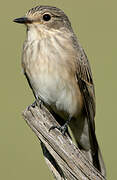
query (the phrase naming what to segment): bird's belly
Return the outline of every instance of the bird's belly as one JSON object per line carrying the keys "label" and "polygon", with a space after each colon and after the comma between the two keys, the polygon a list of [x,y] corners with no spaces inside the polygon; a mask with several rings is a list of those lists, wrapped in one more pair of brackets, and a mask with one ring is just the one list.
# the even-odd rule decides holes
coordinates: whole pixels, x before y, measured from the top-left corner
{"label": "bird's belly", "polygon": [[[52,43],[48,42],[49,46],[46,47],[47,43],[46,41],[42,41],[40,42],[36,41],[35,43],[30,44],[26,43],[24,48],[23,61],[23,67],[25,70],[29,79],[31,85],[36,97],[40,97],[44,102],[50,105],[50,106],[58,111],[62,111],[70,114],[71,116],[80,113],[82,108],[82,97],[75,76],[75,56],[71,55],[73,54],[68,52],[71,52],[71,45],[68,51],[67,52],[67,54],[65,49],[61,49],[59,48],[57,43],[57,48],[53,47]],[[38,44],[41,50],[39,52],[38,46]],[[63,55],[61,57],[61,50]],[[68,59],[72,59],[72,61],[70,60]],[[55,41],[54,42],[56,45]]]}
{"label": "bird's belly", "polygon": [[49,105],[55,110],[61,112],[61,111],[69,114],[72,116],[76,115],[76,114],[80,113],[80,112],[82,108],[82,99],[80,91],[78,88],[77,81],[76,83],[75,77],[70,79],[70,77],[67,79],[68,76],[66,72],[61,75],[59,71],[53,69],[53,72],[49,72],[49,71],[45,66],[45,68],[43,67],[42,69],[34,70],[34,69],[30,71],[30,76],[31,84],[35,93],[35,95],[42,99],[42,101],[43,101]]}

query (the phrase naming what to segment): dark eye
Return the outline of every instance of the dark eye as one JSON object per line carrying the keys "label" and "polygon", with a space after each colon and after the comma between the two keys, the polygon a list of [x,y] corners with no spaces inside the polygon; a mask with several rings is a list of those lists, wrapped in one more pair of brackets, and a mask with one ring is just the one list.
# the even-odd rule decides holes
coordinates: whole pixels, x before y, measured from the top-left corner
{"label": "dark eye", "polygon": [[44,22],[45,21],[49,21],[51,18],[52,17],[48,14],[44,14],[43,17]]}

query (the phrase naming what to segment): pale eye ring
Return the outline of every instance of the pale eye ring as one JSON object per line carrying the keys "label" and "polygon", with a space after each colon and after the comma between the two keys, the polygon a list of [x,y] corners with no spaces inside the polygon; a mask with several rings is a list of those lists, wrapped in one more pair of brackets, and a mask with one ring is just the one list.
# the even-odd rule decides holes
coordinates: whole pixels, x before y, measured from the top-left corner
{"label": "pale eye ring", "polygon": [[43,17],[44,22],[45,21],[49,21],[51,19],[51,15],[49,14],[44,14]]}

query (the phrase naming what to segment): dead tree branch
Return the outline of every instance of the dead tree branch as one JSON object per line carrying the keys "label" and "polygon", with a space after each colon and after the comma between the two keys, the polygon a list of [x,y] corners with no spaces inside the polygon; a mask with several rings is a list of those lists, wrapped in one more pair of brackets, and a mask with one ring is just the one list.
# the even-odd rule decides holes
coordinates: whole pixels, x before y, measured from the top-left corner
{"label": "dead tree branch", "polygon": [[42,107],[40,108],[36,106],[34,108],[30,106],[30,107],[26,109],[23,113],[23,116],[25,120],[30,127],[34,132],[39,139],[41,143],[41,145],[46,162],[48,166],[52,172],[55,178],[55,179],[60,180],[105,180],[105,179],[93,166],[86,158],[82,152],[74,145],[72,141],[69,137],[68,135],[64,136],[56,129],[52,130],[49,132],[50,127],[54,125],[58,125],[56,121],[47,109],[42,105]]}

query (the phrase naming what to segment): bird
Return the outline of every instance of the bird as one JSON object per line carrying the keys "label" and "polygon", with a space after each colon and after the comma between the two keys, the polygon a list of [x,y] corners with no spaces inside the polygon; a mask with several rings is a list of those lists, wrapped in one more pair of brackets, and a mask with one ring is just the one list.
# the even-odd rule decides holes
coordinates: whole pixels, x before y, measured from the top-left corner
{"label": "bird", "polygon": [[14,22],[26,25],[26,39],[23,44],[22,61],[22,67],[23,71],[36,99],[36,102],[43,102],[46,107],[53,112],[60,121],[60,127],[54,126],[50,129],[58,128],[62,133],[64,135],[69,125],[77,144],[80,149],[85,155],[102,174],[104,176],[106,176],[106,171],[104,163],[100,149],[98,143],[96,136],[95,129],[95,112],[96,107],[95,92],[93,78],[90,65],[87,57],[85,52],[76,36],[74,32],[70,21],[65,13],[60,9],[56,7],[50,6],[37,6],[30,9],[23,17],[14,19]]}

